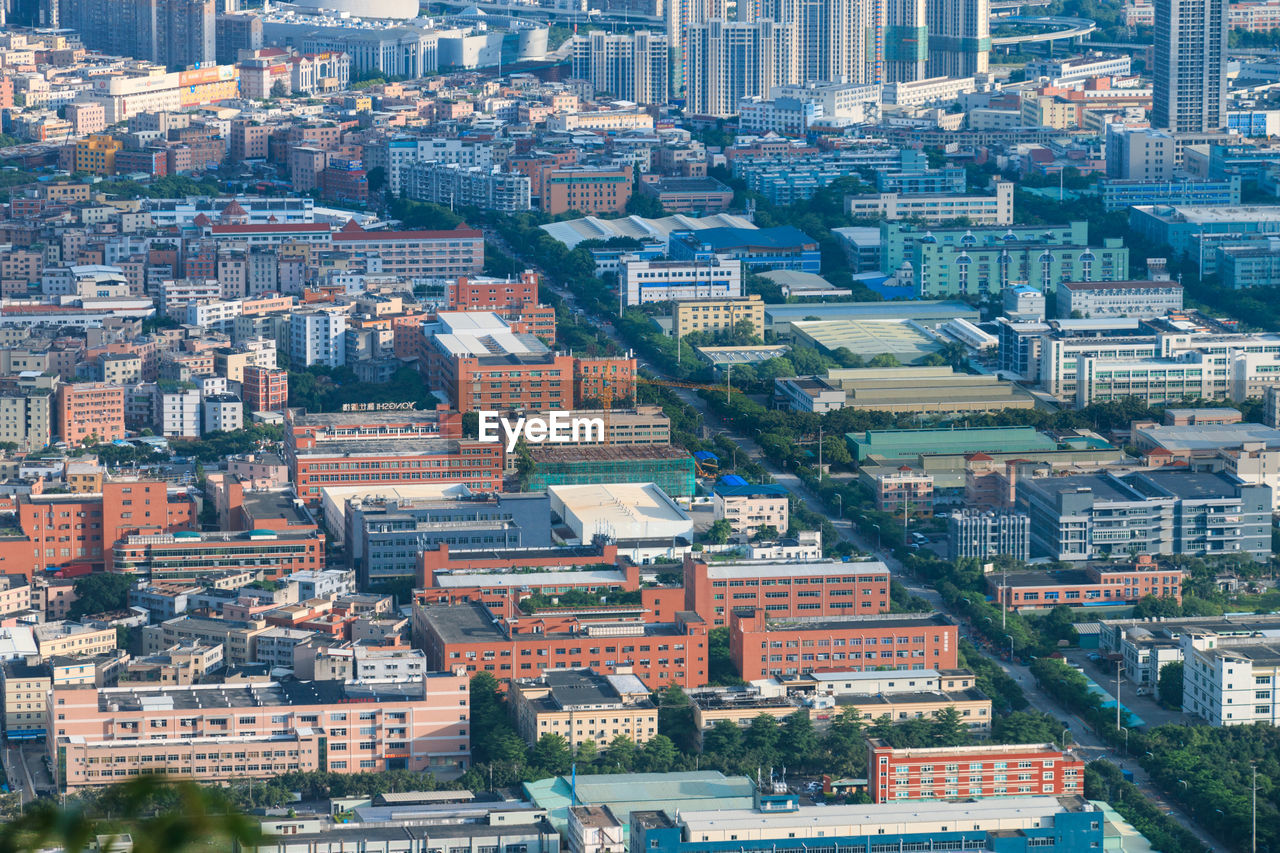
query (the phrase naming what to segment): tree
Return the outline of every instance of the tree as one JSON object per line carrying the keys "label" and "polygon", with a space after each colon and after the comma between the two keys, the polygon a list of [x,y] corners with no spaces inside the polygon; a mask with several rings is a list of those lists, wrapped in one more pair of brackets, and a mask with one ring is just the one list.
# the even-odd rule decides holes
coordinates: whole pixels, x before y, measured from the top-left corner
{"label": "tree", "polygon": [[576,752],[575,759],[578,764],[590,766],[596,762],[599,756],[598,746],[594,740],[585,740],[578,745]]}
{"label": "tree", "polygon": [[703,753],[714,754],[726,757],[735,757],[743,750],[743,733],[741,728],[734,722],[727,720],[718,720],[703,736]]}
{"label": "tree", "polygon": [[708,529],[706,533],[706,539],[713,544],[725,544],[728,540],[729,536],[732,532],[732,527],[730,522],[725,519],[718,519]]}
{"label": "tree", "polygon": [[1161,703],[1168,707],[1177,708],[1182,708],[1184,681],[1184,662],[1176,661],[1164,665],[1159,672],[1157,687],[1157,694]]}
{"label": "tree", "polygon": [[636,764],[637,746],[631,738],[625,735],[617,735],[604,751],[604,762],[608,765],[613,766],[624,772],[630,772]]}
{"label": "tree", "polygon": [[553,775],[559,775],[568,771],[572,762],[572,753],[566,739],[558,733],[549,732],[542,735],[532,749],[530,753],[530,760],[533,765]]}
{"label": "tree", "polygon": [[276,80],[272,85],[270,92],[270,96],[272,99],[276,99],[288,97],[290,93],[288,88],[283,80]]}
{"label": "tree", "polygon": [[815,767],[819,743],[818,737],[814,729],[807,710],[800,710],[787,717],[782,724],[779,742],[781,756],[786,766],[802,770],[811,770]]}
{"label": "tree", "polygon": [[932,723],[933,727],[933,738],[938,746],[956,746],[966,744],[969,740],[969,736],[960,713],[955,706],[949,706],[935,713]]}
{"label": "tree", "polygon": [[671,683],[658,694],[659,707],[658,720],[659,733],[668,737],[677,747],[679,751],[689,754],[697,751],[697,730],[694,722],[693,709],[688,697],[678,685]]}
{"label": "tree", "polygon": [[661,734],[657,734],[646,743],[641,751],[641,759],[643,767],[646,772],[667,772],[671,770],[678,757],[677,749],[671,739]]}
{"label": "tree", "polygon": [[869,367],[876,368],[882,368],[901,367],[901,362],[892,353],[882,353],[871,358],[867,363]]}
{"label": "tree", "polygon": [[89,615],[126,609],[128,605],[128,593],[133,584],[132,576],[104,572],[87,575],[76,580],[74,587],[76,598],[70,608],[68,615],[74,619]]}
{"label": "tree", "polygon": [[775,757],[781,735],[781,731],[778,721],[774,716],[767,713],[761,713],[754,718],[746,730],[744,740],[744,747],[749,752],[754,753],[762,759],[767,759],[771,763]]}

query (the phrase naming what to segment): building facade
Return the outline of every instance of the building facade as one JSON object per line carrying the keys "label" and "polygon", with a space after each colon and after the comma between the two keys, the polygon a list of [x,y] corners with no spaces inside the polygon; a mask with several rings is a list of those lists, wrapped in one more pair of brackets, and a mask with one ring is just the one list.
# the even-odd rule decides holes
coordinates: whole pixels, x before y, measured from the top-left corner
{"label": "building facade", "polygon": [[875,803],[913,800],[1023,796],[1082,796],[1084,788],[1084,762],[1073,754],[1065,753],[1051,744],[1015,744],[909,749],[896,749],[879,739],[869,738],[868,743],[868,791]]}

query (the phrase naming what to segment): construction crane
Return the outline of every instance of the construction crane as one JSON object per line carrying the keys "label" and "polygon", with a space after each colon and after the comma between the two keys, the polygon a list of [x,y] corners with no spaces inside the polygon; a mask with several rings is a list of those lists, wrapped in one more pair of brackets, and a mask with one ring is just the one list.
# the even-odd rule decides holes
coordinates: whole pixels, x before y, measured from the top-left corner
{"label": "construction crane", "polygon": [[637,375],[635,380],[637,384],[643,384],[667,387],[674,387],[694,390],[721,391],[726,393],[727,399],[732,393],[728,372],[725,386],[683,382],[671,380],[662,380],[650,379]]}

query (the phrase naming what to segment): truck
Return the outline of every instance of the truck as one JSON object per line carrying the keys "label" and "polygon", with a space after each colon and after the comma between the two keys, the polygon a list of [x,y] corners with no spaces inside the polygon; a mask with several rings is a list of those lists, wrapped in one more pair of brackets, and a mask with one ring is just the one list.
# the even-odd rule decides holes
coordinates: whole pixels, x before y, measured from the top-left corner
{"label": "truck", "polygon": [[1128,782],[1133,783],[1135,779],[1133,771],[1128,769],[1122,769],[1121,771],[1123,779]]}

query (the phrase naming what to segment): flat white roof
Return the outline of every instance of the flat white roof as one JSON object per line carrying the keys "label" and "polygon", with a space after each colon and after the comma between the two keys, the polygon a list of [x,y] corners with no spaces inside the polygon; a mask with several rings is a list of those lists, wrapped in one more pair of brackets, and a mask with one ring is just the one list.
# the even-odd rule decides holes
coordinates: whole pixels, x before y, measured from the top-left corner
{"label": "flat white roof", "polygon": [[709,563],[708,568],[708,578],[792,577],[797,576],[822,575],[883,574],[888,572],[886,565],[879,561],[870,561],[854,563],[832,562],[796,562],[776,563],[745,563],[725,564]]}
{"label": "flat white roof", "polygon": [[789,813],[761,813],[753,810],[681,811],[681,821],[688,829],[688,838],[696,840],[700,833],[718,833],[733,830],[740,839],[779,838],[781,830],[795,830],[799,837],[816,837],[816,830],[823,830],[825,839],[852,836],[878,835],[881,828],[892,827],[894,833],[914,833],[950,831],[958,831],[960,826],[978,825],[987,830],[1050,826],[1053,817],[1065,810],[1057,796],[989,798],[965,802],[929,800],[863,805],[810,807]]}
{"label": "flat white roof", "polygon": [[689,516],[653,483],[613,483],[607,484],[565,485],[549,486],[548,492],[568,509],[580,515],[602,516],[615,513],[628,522],[638,513],[652,520],[672,522],[691,520]]}

